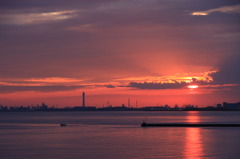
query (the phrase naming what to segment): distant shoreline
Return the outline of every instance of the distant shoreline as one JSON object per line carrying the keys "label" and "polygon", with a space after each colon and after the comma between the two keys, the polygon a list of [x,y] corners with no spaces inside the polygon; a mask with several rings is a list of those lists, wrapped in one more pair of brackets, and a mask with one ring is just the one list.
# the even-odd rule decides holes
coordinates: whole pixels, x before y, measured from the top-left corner
{"label": "distant shoreline", "polygon": [[226,110],[222,109],[222,110],[217,109],[211,110],[206,109],[200,110],[146,110],[142,109],[138,110],[133,109],[125,110],[113,110],[115,109],[109,110],[70,110],[58,109],[56,110],[13,110],[15,111],[5,110],[6,111],[1,110],[0,113],[3,112],[1,113],[8,112],[130,112],[128,111],[137,112],[141,111],[152,112],[179,112],[196,111],[208,111],[215,112],[219,111],[217,112],[222,112],[227,111],[225,112],[236,111],[240,111],[240,110],[228,110],[230,109]]}
{"label": "distant shoreline", "polygon": [[215,106],[199,107],[192,105],[187,105],[182,107],[178,107],[177,105],[173,107],[168,106],[170,105],[160,106],[155,106],[135,107],[131,107],[130,104],[127,108],[124,104],[121,106],[112,106],[102,107],[98,108],[94,106],[82,106],[66,107],[62,108],[50,107],[44,103],[42,103],[41,107],[40,105],[34,106],[14,106],[16,107],[11,106],[11,107],[0,105],[0,112],[26,112],[45,111],[240,111],[240,102],[236,103],[231,103],[223,102],[223,106],[222,104],[218,104]]}

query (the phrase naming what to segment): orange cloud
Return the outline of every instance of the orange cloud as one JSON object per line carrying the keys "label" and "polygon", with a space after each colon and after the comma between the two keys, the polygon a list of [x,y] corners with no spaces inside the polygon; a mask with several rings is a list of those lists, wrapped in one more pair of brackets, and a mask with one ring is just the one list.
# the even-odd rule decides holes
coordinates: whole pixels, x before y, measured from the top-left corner
{"label": "orange cloud", "polygon": [[192,12],[191,15],[205,16],[210,14],[214,12],[230,13],[240,13],[240,5],[238,4],[239,5],[225,6],[213,9],[211,9],[204,11]]}

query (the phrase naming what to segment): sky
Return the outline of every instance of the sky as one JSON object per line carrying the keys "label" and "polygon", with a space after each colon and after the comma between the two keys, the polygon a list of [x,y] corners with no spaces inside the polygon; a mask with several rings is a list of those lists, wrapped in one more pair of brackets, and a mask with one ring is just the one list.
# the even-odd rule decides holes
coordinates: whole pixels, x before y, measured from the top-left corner
{"label": "sky", "polygon": [[[81,106],[81,97],[83,90],[86,94],[86,105],[101,107],[110,104],[115,106],[123,104],[127,105],[129,98],[133,107],[164,105],[168,104],[172,106],[176,104],[181,105],[194,104],[200,107],[225,102],[240,102],[240,2],[236,0],[124,0],[40,0],[0,0],[0,104],[7,105],[33,105],[43,103],[60,107],[71,106]],[[188,85],[197,85],[199,88],[189,88]]]}

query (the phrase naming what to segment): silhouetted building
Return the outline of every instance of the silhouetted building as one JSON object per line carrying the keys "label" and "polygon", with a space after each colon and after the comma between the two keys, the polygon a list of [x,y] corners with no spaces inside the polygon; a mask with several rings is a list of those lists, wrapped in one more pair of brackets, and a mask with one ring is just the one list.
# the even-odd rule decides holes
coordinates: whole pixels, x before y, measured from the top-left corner
{"label": "silhouetted building", "polygon": [[240,102],[236,103],[230,103],[225,102],[224,101],[223,106],[224,109],[233,110],[240,110]]}
{"label": "silhouetted building", "polygon": [[217,108],[222,108],[222,104],[217,104]]}
{"label": "silhouetted building", "polygon": [[47,110],[48,108],[48,106],[44,103],[43,102],[40,108],[42,110]]}

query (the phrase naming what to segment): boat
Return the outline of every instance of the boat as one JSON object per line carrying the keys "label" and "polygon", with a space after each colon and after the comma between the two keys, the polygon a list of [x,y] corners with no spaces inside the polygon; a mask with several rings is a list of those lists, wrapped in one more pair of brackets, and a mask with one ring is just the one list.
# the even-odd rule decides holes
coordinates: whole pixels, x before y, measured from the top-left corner
{"label": "boat", "polygon": [[61,123],[60,126],[67,126],[67,124],[65,123]]}
{"label": "boat", "polygon": [[143,122],[141,125],[141,127],[240,127],[240,124],[228,124],[224,123],[226,124],[216,123],[149,123]]}

